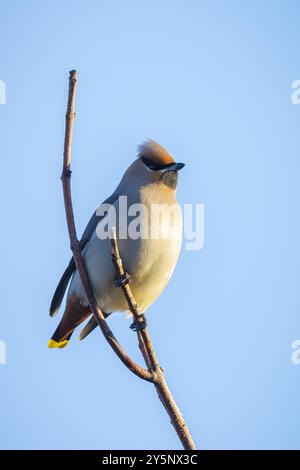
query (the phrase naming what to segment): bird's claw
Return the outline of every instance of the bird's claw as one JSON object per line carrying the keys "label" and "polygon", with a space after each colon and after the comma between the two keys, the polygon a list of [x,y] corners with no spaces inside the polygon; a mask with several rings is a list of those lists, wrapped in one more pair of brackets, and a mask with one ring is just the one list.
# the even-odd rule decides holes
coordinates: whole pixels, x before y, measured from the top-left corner
{"label": "bird's claw", "polygon": [[144,330],[147,326],[147,320],[144,314],[139,314],[138,321],[134,320],[132,324],[130,325],[130,329],[131,329],[136,332]]}
{"label": "bird's claw", "polygon": [[125,271],[123,275],[116,278],[115,281],[115,286],[118,288],[122,287],[129,283],[130,281],[130,274],[126,272]]}

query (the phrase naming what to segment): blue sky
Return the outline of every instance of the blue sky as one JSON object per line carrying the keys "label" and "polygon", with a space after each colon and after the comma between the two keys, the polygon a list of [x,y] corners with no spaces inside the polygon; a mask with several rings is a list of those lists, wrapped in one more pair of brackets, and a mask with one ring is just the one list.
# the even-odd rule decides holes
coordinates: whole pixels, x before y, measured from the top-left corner
{"label": "blue sky", "polygon": [[[80,234],[94,208],[110,194],[136,153],[136,145],[150,136],[167,147],[177,160],[186,162],[177,192],[180,203],[205,204],[205,243],[201,252],[183,250],[170,285],[148,312],[150,332],[168,382],[200,449],[299,448],[300,367],[291,363],[291,341],[300,339],[299,292],[300,259],[299,238],[299,129],[300,107],[291,103],[291,82],[300,78],[299,47],[299,3],[295,1],[90,1],[14,1],[2,3],[0,39],[2,47],[0,77],[6,84],[6,105],[0,105],[1,155],[2,246],[0,339],[6,343],[7,365],[1,365],[0,448],[158,449],[181,448],[152,386],[131,375],[111,351],[98,330],[82,343],[75,338],[65,350],[47,350],[47,342],[58,322],[47,315],[54,288],[70,256],[60,181],[68,71],[76,67],[79,75],[73,155],[73,194],[77,227]],[[123,316],[115,315],[109,322],[118,338],[136,360],[140,360],[135,338]]]}

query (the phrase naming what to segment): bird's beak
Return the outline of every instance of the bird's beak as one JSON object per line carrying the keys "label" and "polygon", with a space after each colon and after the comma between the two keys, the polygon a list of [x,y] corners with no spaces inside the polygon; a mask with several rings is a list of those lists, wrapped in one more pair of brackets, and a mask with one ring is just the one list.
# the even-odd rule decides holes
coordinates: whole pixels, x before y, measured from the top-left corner
{"label": "bird's beak", "polygon": [[184,163],[174,163],[170,165],[165,169],[168,171],[178,171],[182,169],[185,165]]}

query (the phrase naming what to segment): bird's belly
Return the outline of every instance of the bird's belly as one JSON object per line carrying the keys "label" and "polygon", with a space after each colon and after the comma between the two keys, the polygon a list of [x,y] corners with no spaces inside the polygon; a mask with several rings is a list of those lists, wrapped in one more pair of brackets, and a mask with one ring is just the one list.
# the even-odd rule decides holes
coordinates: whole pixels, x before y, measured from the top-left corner
{"label": "bird's belly", "polygon": [[[167,285],[170,279],[176,264],[178,258],[180,247],[179,241],[153,240],[143,240],[141,244],[136,261],[132,266],[129,259],[127,262],[126,255],[124,257],[124,265],[131,275],[131,282],[130,286],[136,301],[141,312],[144,312],[156,299],[163,291]],[[128,263],[128,268],[126,267]]]}
{"label": "bird's belly", "polygon": [[[168,283],[175,267],[179,253],[180,243],[165,243],[160,240],[140,240],[139,247],[127,243],[127,251],[122,250],[122,244],[120,240],[120,253],[122,258],[124,269],[131,275],[130,287],[137,303],[140,311],[144,312],[156,299],[163,291]],[[102,268],[98,270],[94,269],[92,275],[90,275],[96,298],[99,304],[105,312],[128,311],[128,306],[121,289],[117,289],[114,283],[115,271],[109,254],[107,261],[101,260]],[[130,256],[134,247],[136,256]],[[106,272],[104,275],[103,268],[106,265]]]}
{"label": "bird's belly", "polygon": [[[130,238],[118,240],[118,245],[124,268],[131,276],[130,286],[135,299],[141,312],[145,311],[163,291],[169,281],[174,269],[179,255],[181,244],[181,220],[175,225],[175,233],[173,237],[166,239],[162,237],[145,239],[139,238],[135,240]],[[128,306],[121,289],[116,288],[114,282],[116,274],[112,261],[110,239],[101,240],[93,236],[84,251],[84,257],[92,286],[96,299],[100,306],[106,313],[128,311]],[[72,281],[73,287],[82,298],[86,299],[78,276]]]}

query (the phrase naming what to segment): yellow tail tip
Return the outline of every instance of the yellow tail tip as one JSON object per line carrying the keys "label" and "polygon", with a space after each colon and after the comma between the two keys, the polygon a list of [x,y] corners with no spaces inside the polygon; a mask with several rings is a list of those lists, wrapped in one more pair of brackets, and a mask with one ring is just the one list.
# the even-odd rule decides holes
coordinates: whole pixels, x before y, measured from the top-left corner
{"label": "yellow tail tip", "polygon": [[65,341],[58,342],[52,339],[50,339],[48,343],[48,347],[51,348],[61,348],[59,349],[66,347],[68,343],[68,340],[63,340]]}

